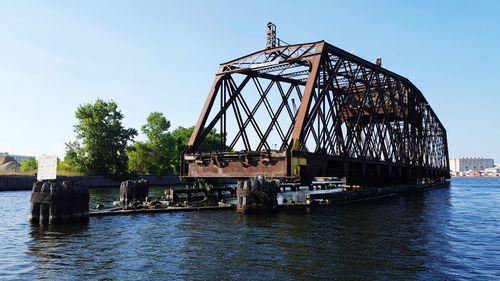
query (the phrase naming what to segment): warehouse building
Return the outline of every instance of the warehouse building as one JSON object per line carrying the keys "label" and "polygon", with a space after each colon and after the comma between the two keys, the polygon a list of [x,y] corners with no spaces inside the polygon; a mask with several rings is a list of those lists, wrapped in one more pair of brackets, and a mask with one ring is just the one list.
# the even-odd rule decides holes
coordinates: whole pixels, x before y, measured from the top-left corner
{"label": "warehouse building", "polygon": [[495,167],[494,166],[494,159],[484,158],[457,158],[459,159],[454,159],[450,160],[450,168],[451,172],[455,174],[460,173],[464,173],[468,171],[483,171],[486,169]]}

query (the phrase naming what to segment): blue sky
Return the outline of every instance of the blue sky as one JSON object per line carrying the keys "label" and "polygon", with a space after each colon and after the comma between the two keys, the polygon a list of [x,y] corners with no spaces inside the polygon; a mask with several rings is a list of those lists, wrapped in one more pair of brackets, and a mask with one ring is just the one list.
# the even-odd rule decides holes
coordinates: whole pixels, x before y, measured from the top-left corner
{"label": "blue sky", "polygon": [[265,47],[265,25],[269,20],[277,24],[278,36],[289,43],[323,40],[372,61],[381,56],[385,67],[410,79],[424,94],[447,129],[451,157],[492,157],[500,163],[500,130],[498,113],[500,106],[500,1],[417,1],[127,1],[0,1],[0,152],[6,151],[12,154],[37,155],[44,153],[53,153],[64,157],[65,143],[74,139],[75,110],[79,104],[93,102],[98,98],[115,100],[125,116],[124,125],[140,129],[150,111],[162,111],[174,127],[195,125],[219,64]]}

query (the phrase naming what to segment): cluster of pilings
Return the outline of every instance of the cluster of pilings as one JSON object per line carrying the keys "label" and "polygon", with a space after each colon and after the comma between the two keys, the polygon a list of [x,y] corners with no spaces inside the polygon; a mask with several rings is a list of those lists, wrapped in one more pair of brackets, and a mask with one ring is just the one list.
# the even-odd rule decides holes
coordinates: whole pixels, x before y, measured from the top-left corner
{"label": "cluster of pilings", "polygon": [[30,223],[35,224],[57,224],[62,223],[85,222],[89,220],[89,195],[88,188],[78,182],[68,181],[59,182],[55,181],[38,181],[33,184],[31,199]]}
{"label": "cluster of pilings", "polygon": [[143,202],[147,196],[149,192],[149,181],[141,179],[142,180],[127,180],[122,182],[120,186],[120,202],[127,206],[131,203],[136,201]]}
{"label": "cluster of pilings", "polygon": [[239,180],[237,184],[236,194],[237,196],[237,211],[240,212],[245,213],[253,211],[271,210],[277,207],[277,193],[279,188],[274,181],[267,181],[261,175],[257,178],[253,178],[246,180]]}

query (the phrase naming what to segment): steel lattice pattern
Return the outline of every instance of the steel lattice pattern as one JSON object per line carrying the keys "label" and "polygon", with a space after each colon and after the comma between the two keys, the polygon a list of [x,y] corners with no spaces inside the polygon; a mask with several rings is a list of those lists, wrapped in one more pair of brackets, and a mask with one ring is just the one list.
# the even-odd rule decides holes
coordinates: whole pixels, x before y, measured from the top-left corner
{"label": "steel lattice pattern", "polygon": [[[184,157],[183,167],[185,176],[219,177],[230,176],[250,176],[254,173],[270,174],[278,177],[297,178],[320,176],[341,176],[356,175],[358,170],[359,177],[368,177],[366,169],[377,174],[371,177],[388,177],[418,179],[445,176],[449,170],[446,131],[420,91],[407,79],[322,41],[271,48],[225,63],[221,65]],[[220,133],[220,145],[216,152],[200,151],[200,145],[214,128]],[[219,169],[214,173],[211,166],[215,166]],[[285,161],[282,166],[276,164]],[[381,172],[385,167],[388,172]],[[399,169],[396,174],[392,169]],[[401,168],[408,169],[402,173]]]}

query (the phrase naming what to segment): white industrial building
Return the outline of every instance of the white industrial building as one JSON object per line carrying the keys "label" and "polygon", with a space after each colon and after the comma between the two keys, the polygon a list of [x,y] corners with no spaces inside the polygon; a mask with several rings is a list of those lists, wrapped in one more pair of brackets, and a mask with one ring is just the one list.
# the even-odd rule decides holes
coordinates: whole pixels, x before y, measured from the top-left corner
{"label": "white industrial building", "polygon": [[461,158],[457,159],[454,159],[450,160],[450,169],[452,173],[464,173],[468,171],[483,171],[486,169],[495,167],[494,166],[494,161],[493,159],[483,158]]}
{"label": "white industrial building", "polygon": [[493,168],[487,168],[483,171],[487,174],[491,174],[493,175],[500,174],[500,169],[499,167],[495,167]]}

